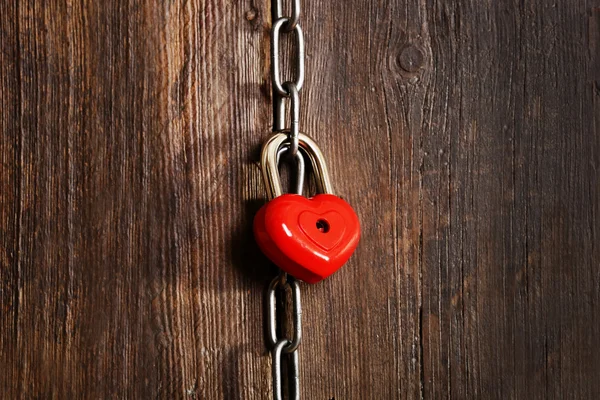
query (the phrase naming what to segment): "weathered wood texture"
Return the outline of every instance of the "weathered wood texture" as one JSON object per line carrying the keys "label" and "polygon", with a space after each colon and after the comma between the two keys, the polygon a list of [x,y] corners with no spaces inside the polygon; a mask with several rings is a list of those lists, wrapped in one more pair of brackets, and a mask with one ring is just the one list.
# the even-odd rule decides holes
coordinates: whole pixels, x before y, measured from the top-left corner
{"label": "weathered wood texture", "polygon": [[[301,349],[301,380],[304,399],[480,398],[485,399],[600,399],[600,2],[596,0],[452,1],[418,0],[304,0],[303,26],[307,40],[307,80],[302,98],[302,129],[316,138],[327,155],[337,190],[355,206],[364,226],[361,245],[349,264],[326,282],[303,289],[304,339]],[[7,0],[0,2],[0,391],[2,399],[134,398],[265,399],[270,397],[270,360],[263,335],[263,289],[275,271],[259,253],[251,236],[251,220],[264,195],[256,154],[271,125],[268,52],[269,2],[200,0],[139,2],[132,0],[80,1]]]}

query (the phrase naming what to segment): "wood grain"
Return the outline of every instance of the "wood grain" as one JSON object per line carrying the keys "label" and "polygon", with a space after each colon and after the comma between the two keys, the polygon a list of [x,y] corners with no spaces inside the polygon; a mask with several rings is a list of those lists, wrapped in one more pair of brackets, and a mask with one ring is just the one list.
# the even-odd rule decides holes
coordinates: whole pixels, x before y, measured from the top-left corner
{"label": "wood grain", "polygon": [[[538,399],[600,399],[600,3],[596,0],[540,1],[347,0],[343,2],[303,0],[302,24],[307,40],[307,79],[302,94],[302,129],[316,138],[326,153],[337,192],[354,205],[363,223],[362,242],[350,263],[326,282],[303,288],[304,340],[300,350],[302,395],[306,399]],[[270,360],[263,333],[263,290],[275,271],[257,249],[251,234],[251,220],[265,196],[257,164],[259,143],[268,135],[271,119],[269,79],[269,1],[107,1],[9,0],[0,2],[0,389],[2,399],[156,399],[270,399]]]}

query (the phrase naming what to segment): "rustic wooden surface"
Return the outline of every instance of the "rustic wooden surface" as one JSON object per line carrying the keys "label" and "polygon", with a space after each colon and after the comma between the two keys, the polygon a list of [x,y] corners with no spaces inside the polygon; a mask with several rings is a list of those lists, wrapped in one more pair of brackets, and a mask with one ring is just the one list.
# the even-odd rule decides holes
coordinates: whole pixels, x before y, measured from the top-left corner
{"label": "rustic wooden surface", "polygon": [[[354,205],[363,223],[362,243],[349,264],[325,283],[303,288],[304,338],[300,355],[303,399],[596,399],[600,397],[600,2],[596,0],[455,1],[415,0],[304,1],[303,26],[307,40],[307,80],[302,98],[302,129],[316,138],[327,155],[337,190]],[[271,121],[268,54],[269,2],[200,0],[138,2],[133,0],[79,1],[8,0],[0,2],[0,391],[2,399],[154,399],[266,399],[270,397],[270,361],[263,334],[262,290],[275,272],[257,250],[250,232],[251,219],[265,196],[257,165],[257,148],[268,132]]]}

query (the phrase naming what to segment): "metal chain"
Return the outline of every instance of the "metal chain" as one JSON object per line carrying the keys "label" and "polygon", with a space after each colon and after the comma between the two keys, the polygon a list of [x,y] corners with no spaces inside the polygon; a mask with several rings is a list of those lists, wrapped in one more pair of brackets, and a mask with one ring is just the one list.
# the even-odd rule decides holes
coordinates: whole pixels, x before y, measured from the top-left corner
{"label": "metal chain", "polygon": [[[273,21],[271,33],[271,64],[274,120],[272,129],[276,132],[289,130],[290,145],[290,156],[295,157],[298,151],[299,122],[300,106],[299,94],[304,81],[304,60],[305,56],[303,32],[299,24],[300,12],[300,0],[292,0],[291,17],[283,16],[282,5],[282,0],[272,0],[272,17]],[[294,32],[297,54],[295,58],[296,62],[294,69],[296,75],[294,80],[286,81],[282,80],[281,76],[280,53],[280,38],[282,34]],[[284,98],[291,98],[291,123],[288,129],[285,125],[285,111]]]}
{"label": "metal chain", "polygon": [[[301,195],[303,190],[304,176],[304,158],[299,148],[300,91],[304,81],[304,35],[299,23],[300,13],[300,0],[292,0],[291,16],[283,16],[282,0],[272,0],[271,61],[273,105],[273,132],[288,132],[289,142],[277,152],[278,164],[281,156],[285,153],[295,160],[297,173],[295,192]],[[267,291],[267,335],[272,354],[272,367],[273,395],[275,400],[284,400],[283,389],[286,381],[289,391],[289,399],[300,400],[298,348],[302,340],[301,319],[302,314],[299,284],[295,279],[282,272],[272,280]],[[296,52],[294,69],[295,77],[291,80],[283,80],[281,76],[280,53],[280,39],[282,34],[294,34]],[[277,320],[277,291],[282,294],[281,305],[285,305],[286,290],[291,289],[293,320],[293,338],[278,337],[278,331],[283,334],[282,324]],[[285,125],[285,99],[290,99],[290,126]],[[287,371],[287,379],[283,380]]]}
{"label": "metal chain", "polygon": [[[283,400],[284,373],[282,359],[287,367],[288,377],[289,399],[300,400],[299,381],[299,367],[298,348],[301,342],[302,336],[302,314],[299,283],[293,278],[284,273],[282,273],[271,281],[267,291],[267,337],[272,350],[272,366],[273,394],[275,400]],[[277,289],[279,288],[282,295],[282,301],[285,296],[287,287],[291,289],[293,314],[293,338],[278,338],[277,333],[278,322],[277,317]]]}

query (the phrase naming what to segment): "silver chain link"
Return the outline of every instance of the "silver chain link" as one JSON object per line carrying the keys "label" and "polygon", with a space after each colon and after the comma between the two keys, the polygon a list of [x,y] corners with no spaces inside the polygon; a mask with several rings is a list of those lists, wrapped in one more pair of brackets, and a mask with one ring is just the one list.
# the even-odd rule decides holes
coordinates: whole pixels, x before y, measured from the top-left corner
{"label": "silver chain link", "polygon": [[[287,17],[283,15],[282,0],[272,0],[271,61],[273,105],[274,118],[272,131],[288,133],[289,142],[278,151],[278,162],[283,153],[288,153],[296,162],[297,175],[295,192],[301,195],[303,190],[304,174],[304,157],[299,150],[300,91],[304,81],[304,35],[299,23],[300,13],[300,0],[292,0],[291,16]],[[300,400],[298,348],[302,338],[302,314],[299,283],[292,277],[283,272],[272,280],[267,291],[267,335],[272,354],[272,369],[273,395],[275,400],[284,400],[283,391],[286,381],[289,391],[288,399]],[[282,34],[293,33],[295,38],[296,62],[293,69],[295,76],[295,80],[282,80],[280,61],[280,38]],[[278,330],[283,335],[283,324],[277,319],[277,291],[281,293],[281,306],[285,305],[286,293],[287,289],[291,290],[293,321],[293,338],[278,337]],[[285,99],[290,99],[290,125],[285,125]]]}
{"label": "silver chain link", "polygon": [[284,342],[289,343],[283,349],[286,354],[294,353],[299,347],[301,340],[301,315],[302,313],[300,301],[300,289],[298,283],[294,278],[278,276],[271,281],[268,290],[268,337],[271,347],[275,347],[280,341],[277,337],[276,290],[279,285],[284,291],[286,286],[291,288],[292,292],[293,313],[294,323],[294,335],[293,339],[283,339]]}
{"label": "silver chain link", "polygon": [[[299,283],[294,279],[283,273],[271,281],[267,291],[267,312],[268,316],[267,321],[267,337],[272,350],[272,366],[273,394],[275,400],[283,400],[284,372],[284,360],[288,375],[287,380],[289,392],[289,399],[299,400],[300,396],[299,385],[299,359],[297,350],[301,342],[302,336],[302,314]],[[278,324],[277,313],[277,294],[278,288],[281,295],[281,304],[285,303],[286,291],[289,287],[291,290],[293,317],[293,338],[278,338],[277,328],[283,324]]]}
{"label": "silver chain link", "polygon": [[[272,13],[273,23],[271,33],[271,59],[273,106],[274,114],[273,131],[278,132],[286,130],[284,99],[289,97],[291,101],[291,123],[289,129],[290,145],[290,155],[295,157],[298,151],[299,120],[300,106],[299,93],[303,85],[305,69],[304,63],[305,53],[305,46],[303,32],[299,23],[300,13],[300,0],[292,0],[291,17],[283,16],[282,5],[282,0],[272,0]],[[283,33],[294,33],[297,53],[295,59],[296,63],[293,69],[296,75],[294,80],[286,81],[282,80],[281,76],[280,53],[280,38]]]}

